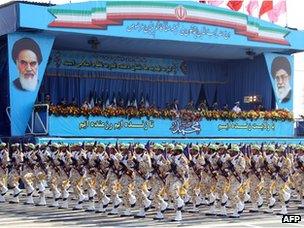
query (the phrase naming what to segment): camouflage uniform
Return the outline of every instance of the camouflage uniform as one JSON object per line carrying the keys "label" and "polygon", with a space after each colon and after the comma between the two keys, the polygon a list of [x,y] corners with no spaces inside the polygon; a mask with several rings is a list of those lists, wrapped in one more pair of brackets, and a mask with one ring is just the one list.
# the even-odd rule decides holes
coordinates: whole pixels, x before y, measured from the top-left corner
{"label": "camouflage uniform", "polygon": [[20,194],[22,190],[19,189],[19,182],[21,175],[21,171],[23,160],[23,152],[19,149],[20,145],[19,143],[16,143],[11,146],[12,151],[12,160],[11,158],[12,165],[12,169],[9,174],[8,185],[14,189],[13,198],[10,202],[11,203],[19,203],[19,194]]}
{"label": "camouflage uniform", "polygon": [[240,192],[244,190],[242,189],[241,189],[243,178],[242,179],[242,174],[244,171],[246,167],[245,166],[246,164],[245,159],[242,154],[241,154],[238,146],[236,145],[232,145],[230,150],[230,154],[231,158],[228,162],[229,162],[229,179],[230,187],[228,193],[228,197],[230,201],[230,204],[233,210],[233,213],[229,217],[237,218],[244,208],[244,204],[241,201],[240,196],[239,198]]}
{"label": "camouflage uniform", "polygon": [[183,152],[183,147],[180,145],[176,145],[174,149],[175,153],[172,157],[171,169],[166,179],[166,184],[169,188],[168,193],[169,200],[173,200],[176,213],[175,218],[172,220],[177,221],[181,221],[182,219],[182,209],[184,205],[184,203],[181,197],[181,191],[184,184],[187,180],[187,175],[189,172],[188,162],[186,157],[182,154]]}
{"label": "camouflage uniform", "polygon": [[133,160],[134,164],[133,169],[135,173],[135,190],[136,200],[140,209],[139,213],[134,217],[141,218],[145,217],[145,213],[149,208],[152,202],[148,199],[147,194],[147,181],[150,177],[152,169],[151,160],[150,156],[147,152],[144,145],[140,144],[135,147],[135,153],[136,151],[135,157]]}
{"label": "camouflage uniform", "polygon": [[0,203],[5,202],[5,194],[6,194],[8,190],[7,185],[8,169],[8,165],[10,160],[9,157],[9,153],[6,147],[6,144],[4,143],[0,143],[0,192]]}

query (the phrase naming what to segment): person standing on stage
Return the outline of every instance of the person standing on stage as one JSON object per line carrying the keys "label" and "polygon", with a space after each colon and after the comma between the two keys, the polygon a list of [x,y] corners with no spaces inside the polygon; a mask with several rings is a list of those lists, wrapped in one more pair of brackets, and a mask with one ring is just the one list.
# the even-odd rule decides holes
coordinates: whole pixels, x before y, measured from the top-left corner
{"label": "person standing on stage", "polygon": [[240,103],[238,100],[235,104],[235,105],[232,110],[233,112],[240,113],[242,111],[240,107]]}
{"label": "person standing on stage", "polygon": [[8,165],[10,160],[9,158],[9,154],[8,150],[6,146],[6,143],[2,142],[0,144],[0,203],[6,202],[5,201],[5,196],[8,190],[7,186],[8,170]]}

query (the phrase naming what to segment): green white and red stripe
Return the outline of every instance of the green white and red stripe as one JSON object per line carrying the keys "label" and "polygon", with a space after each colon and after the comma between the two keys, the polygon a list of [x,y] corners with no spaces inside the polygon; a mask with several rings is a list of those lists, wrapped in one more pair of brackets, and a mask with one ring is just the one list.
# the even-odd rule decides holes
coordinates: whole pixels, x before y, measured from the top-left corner
{"label": "green white and red stripe", "polygon": [[110,25],[121,25],[124,20],[155,20],[178,21],[218,26],[234,29],[236,34],[244,35],[250,40],[285,45],[289,45],[288,41],[285,38],[289,31],[283,27],[275,26],[263,26],[259,23],[257,21],[251,22],[249,16],[238,12],[226,10],[218,7],[207,6],[204,4],[183,4],[183,5],[173,2],[131,1],[113,1],[109,2],[106,2],[106,7],[93,8],[90,10],[85,10],[61,9],[56,6],[49,9],[49,11],[57,18],[48,25],[52,27],[81,28],[100,29],[105,29]]}

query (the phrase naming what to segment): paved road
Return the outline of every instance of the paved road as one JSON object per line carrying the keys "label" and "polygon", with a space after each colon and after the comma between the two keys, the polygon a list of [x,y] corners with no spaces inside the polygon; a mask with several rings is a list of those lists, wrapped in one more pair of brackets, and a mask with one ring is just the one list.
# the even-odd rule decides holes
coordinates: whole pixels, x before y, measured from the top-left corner
{"label": "paved road", "polygon": [[[203,227],[235,227],[239,228],[244,227],[287,227],[286,224],[281,223],[282,216],[259,213],[252,214],[246,210],[240,219],[224,218],[213,216],[205,216],[204,214],[207,210],[205,206],[200,207],[200,214],[183,213],[184,220],[180,223],[170,222],[170,220],[173,216],[173,212],[167,212],[165,221],[154,221],[153,217],[155,213],[153,209],[148,212],[147,218],[143,219],[123,218],[116,216],[111,216],[104,214],[99,214],[82,211],[74,211],[71,209],[60,209],[45,207],[39,207],[24,205],[21,203],[17,205],[6,203],[2,203],[0,206],[0,227],[55,227],[99,227],[103,226],[112,227],[141,227],[145,226],[152,227],[178,227],[182,226]],[[302,221],[304,218],[304,210],[298,210],[296,206],[296,202],[292,201],[290,204],[289,211],[290,214],[298,214],[302,216]],[[304,220],[299,223],[297,224],[288,224],[289,227],[304,227]],[[25,202],[25,196],[21,194],[21,202]],[[74,199],[70,203],[71,208],[75,203]],[[279,212],[279,207],[274,210]],[[48,197],[47,202],[52,201]],[[138,211],[135,207],[134,213]],[[39,201],[36,197],[34,201]],[[190,208],[187,206],[186,210]]]}

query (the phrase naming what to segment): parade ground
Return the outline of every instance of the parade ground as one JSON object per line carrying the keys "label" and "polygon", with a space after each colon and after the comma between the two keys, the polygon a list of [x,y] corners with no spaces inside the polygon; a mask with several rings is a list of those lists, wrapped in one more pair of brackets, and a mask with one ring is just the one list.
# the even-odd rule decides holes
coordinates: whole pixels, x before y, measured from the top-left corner
{"label": "parade ground", "polygon": [[[152,219],[156,212],[154,209],[149,210],[145,219],[135,219],[132,217],[121,217],[117,216],[83,211],[85,210],[75,211],[71,208],[77,203],[73,199],[70,203],[70,209],[64,209],[58,210],[57,208],[30,206],[21,204],[9,204],[8,202],[0,204],[0,221],[1,227],[86,227],[165,227],[226,227],[245,228],[249,227],[253,228],[266,227],[304,227],[304,211],[297,209],[295,200],[292,200],[289,206],[289,214],[294,215],[301,215],[302,221],[296,224],[282,224],[282,215],[265,214],[261,212],[259,213],[249,213],[248,210],[252,207],[248,206],[241,217],[237,219],[233,218],[226,218],[215,216],[207,216],[204,214],[208,210],[206,206],[201,206],[199,209],[199,213],[183,213],[183,221],[179,222],[170,222],[170,218],[173,218],[174,212],[166,212],[164,221],[156,221]],[[21,195],[20,202],[24,202],[26,198],[25,195]],[[186,211],[190,209],[192,205],[184,207]],[[135,207],[134,214],[138,212],[138,208]],[[275,208],[274,211],[278,212],[280,208]],[[50,197],[47,201],[51,201]],[[12,198],[11,195],[8,199]]]}

